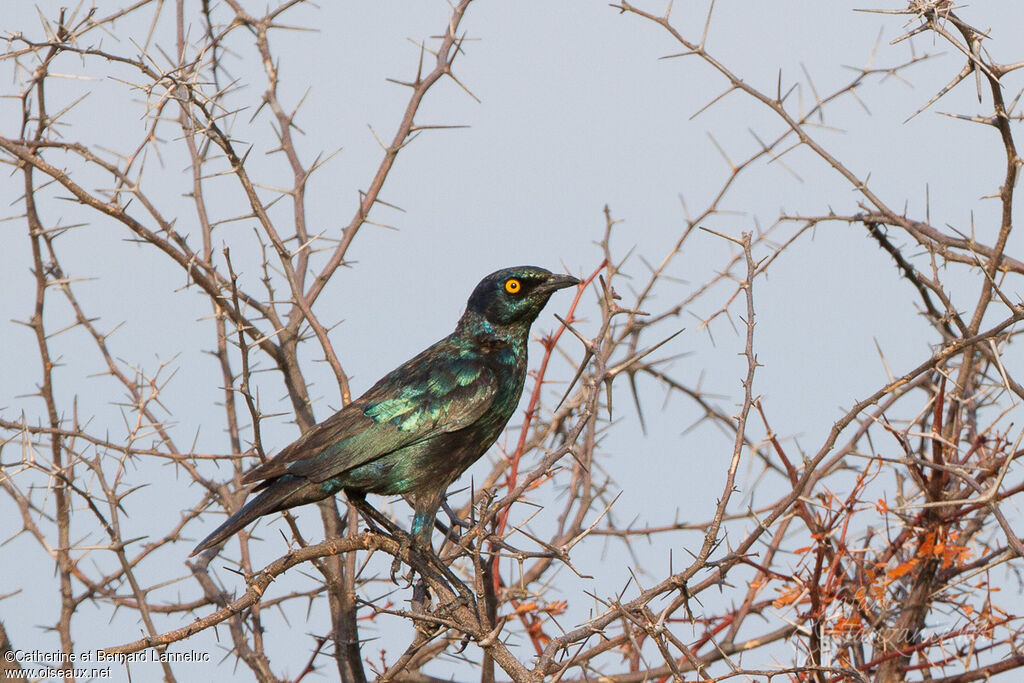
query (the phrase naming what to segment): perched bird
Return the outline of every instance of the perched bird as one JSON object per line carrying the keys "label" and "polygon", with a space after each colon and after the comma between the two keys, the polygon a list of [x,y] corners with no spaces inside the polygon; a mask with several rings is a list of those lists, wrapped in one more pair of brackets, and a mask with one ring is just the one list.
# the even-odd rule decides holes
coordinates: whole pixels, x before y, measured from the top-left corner
{"label": "perched bird", "polygon": [[254,489],[260,492],[198,545],[192,555],[219,544],[261,516],[323,499],[344,490],[351,500],[361,501],[366,493],[407,496],[414,509],[412,535],[428,549],[435,517],[448,486],[495,442],[518,405],[526,377],[529,328],[555,291],[578,284],[579,279],[531,266],[502,269],[485,277],[475,288],[455,331],[382,378],[366,393],[323,422],[316,425],[274,457],[245,474],[243,483],[260,482]]}

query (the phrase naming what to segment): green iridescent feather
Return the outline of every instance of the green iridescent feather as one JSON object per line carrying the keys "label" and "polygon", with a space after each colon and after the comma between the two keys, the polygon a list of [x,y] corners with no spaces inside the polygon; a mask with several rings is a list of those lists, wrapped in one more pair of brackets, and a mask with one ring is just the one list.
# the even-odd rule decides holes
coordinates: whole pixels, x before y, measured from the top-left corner
{"label": "green iridescent feather", "polygon": [[277,456],[247,473],[243,482],[258,483],[254,490],[261,491],[198,545],[192,555],[219,544],[260,516],[322,499],[343,490],[349,495],[361,497],[367,493],[404,495],[411,500],[415,513],[411,531],[428,548],[433,521],[448,486],[493,444],[518,406],[526,374],[528,329],[554,292],[578,283],[578,279],[531,266],[502,269],[484,278],[474,290],[455,331],[381,379],[369,391],[283,449]]}

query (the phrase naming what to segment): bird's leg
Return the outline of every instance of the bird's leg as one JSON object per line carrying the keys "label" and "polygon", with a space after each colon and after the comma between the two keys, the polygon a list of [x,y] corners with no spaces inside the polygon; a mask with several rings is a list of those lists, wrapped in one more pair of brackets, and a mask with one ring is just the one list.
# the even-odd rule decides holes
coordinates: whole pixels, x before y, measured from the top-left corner
{"label": "bird's leg", "polygon": [[[475,604],[475,596],[441,559],[432,549],[431,540],[431,534],[435,524],[436,514],[444,495],[444,488],[433,494],[416,496],[414,500],[414,508],[415,512],[411,530],[417,546],[427,552],[427,559],[439,570],[462,601],[470,605]],[[422,609],[425,600],[429,598],[429,592],[425,581],[421,579],[414,589],[412,608],[414,612]]]}
{"label": "bird's leg", "polygon": [[378,533],[386,533],[393,536],[397,533],[404,533],[398,526],[384,515],[378,511],[365,500],[365,494],[353,493],[348,496],[349,500],[368,524],[373,532]]}
{"label": "bird's leg", "polygon": [[[413,545],[411,537],[404,530],[396,529],[397,533],[392,535],[399,542],[399,548],[393,560],[390,572],[391,581],[396,584],[398,583],[397,576],[401,567],[401,557],[411,552]],[[410,563],[410,573],[404,578],[408,582],[407,587],[412,584],[414,571]]]}
{"label": "bird's leg", "polygon": [[385,534],[385,529],[381,529],[382,526],[386,528],[390,522],[366,501],[364,493],[355,491],[346,491],[346,495],[348,500],[363,519],[371,533]]}
{"label": "bird's leg", "polygon": [[[391,568],[391,579],[393,583],[398,584],[397,576],[401,563],[400,558],[404,551],[411,547],[411,541],[408,535],[397,525],[370,505],[365,499],[365,495],[358,492],[352,492],[349,496],[350,501],[364,519],[377,533],[381,533],[381,527],[393,538],[399,542],[399,552],[394,559]],[[411,577],[408,578],[411,586]]]}
{"label": "bird's leg", "polygon": [[[399,543],[399,548],[391,566],[391,578],[394,583],[398,583],[397,576],[401,566],[401,557],[416,553],[422,560],[434,566],[463,601],[468,601],[472,604],[473,596],[458,577],[433,552],[431,544],[431,534],[437,507],[439,502],[433,495],[425,500],[417,498],[414,505],[415,512],[411,536],[392,521],[369,504],[365,499],[365,495],[358,492],[351,492],[348,496],[350,501],[360,514],[371,526],[382,528]],[[423,612],[430,596],[426,580],[422,578],[415,583],[412,602],[412,612]],[[409,584],[413,585],[411,572],[408,578]]]}
{"label": "bird's leg", "polygon": [[[427,551],[426,560],[436,565],[449,581],[456,577],[439,561],[433,561],[437,558],[432,549],[431,536],[437,507],[439,502],[437,494],[423,496],[414,496],[414,516],[411,528],[411,535],[403,535],[400,541],[400,550],[410,551],[414,538],[418,547]],[[423,612],[425,603],[430,598],[425,579],[421,578],[414,588],[413,598],[411,607],[413,612]],[[392,566],[392,576],[396,568]]]}
{"label": "bird's leg", "polygon": [[[391,579],[393,583],[398,584],[397,575],[401,565],[400,558],[405,550],[411,548],[411,542],[408,535],[397,525],[366,502],[365,496],[354,496],[350,500],[367,522],[379,532],[378,525],[386,530],[387,534],[399,541],[399,551],[393,561],[391,569]],[[407,580],[411,583],[412,579],[410,574]]]}
{"label": "bird's leg", "polygon": [[429,500],[424,504],[423,500],[417,498],[414,505],[415,512],[411,529],[411,533],[420,546],[432,551],[431,537],[436,515],[436,506],[433,505],[433,501]]}

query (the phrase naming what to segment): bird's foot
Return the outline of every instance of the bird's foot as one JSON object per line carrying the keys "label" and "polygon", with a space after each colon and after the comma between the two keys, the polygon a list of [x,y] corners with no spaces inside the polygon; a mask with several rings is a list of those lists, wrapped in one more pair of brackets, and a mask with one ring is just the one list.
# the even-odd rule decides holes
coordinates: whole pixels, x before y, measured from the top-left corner
{"label": "bird's foot", "polygon": [[[402,562],[402,557],[406,556],[412,552],[412,541],[411,537],[404,533],[400,532],[397,538],[399,545],[398,551],[395,555],[392,563],[390,575],[392,583],[399,585],[398,575],[400,571]],[[414,573],[410,566],[410,571],[403,579],[406,583],[406,587],[411,586]]]}
{"label": "bird's foot", "polygon": [[372,519],[368,517],[364,516],[363,520],[366,525],[366,530],[370,532],[375,534],[386,535],[383,529]]}
{"label": "bird's foot", "polygon": [[365,498],[354,493],[349,495],[349,500],[363,518],[369,528],[372,532],[384,535],[394,535],[398,528],[394,523],[368,503]]}
{"label": "bird's foot", "polygon": [[400,585],[400,583],[404,583],[404,587],[407,588],[413,585],[413,580],[416,572],[411,568],[405,575],[400,575],[401,563],[400,559],[396,557],[392,563],[390,574],[390,578],[393,584]]}
{"label": "bird's foot", "polygon": [[476,596],[469,592],[464,593],[460,591],[452,600],[440,606],[436,612],[437,615],[445,618],[450,617],[461,607],[468,607],[474,614],[480,614],[477,601]]}

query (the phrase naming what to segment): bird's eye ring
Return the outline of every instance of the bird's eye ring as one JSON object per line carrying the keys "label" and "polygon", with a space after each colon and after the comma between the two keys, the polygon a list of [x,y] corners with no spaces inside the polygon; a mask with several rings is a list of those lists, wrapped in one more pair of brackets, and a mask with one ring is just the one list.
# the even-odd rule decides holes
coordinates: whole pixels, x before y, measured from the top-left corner
{"label": "bird's eye ring", "polygon": [[521,282],[515,278],[511,278],[505,281],[504,287],[505,291],[510,294],[518,294],[521,290]]}

